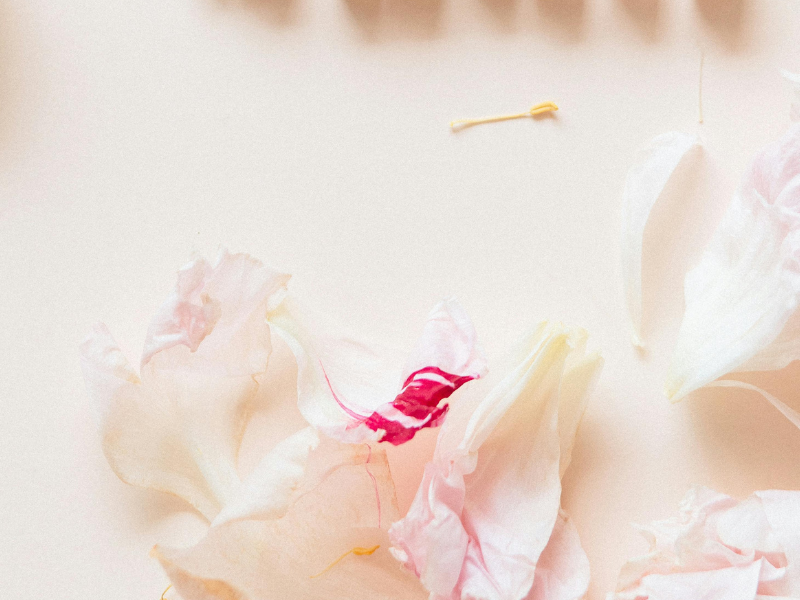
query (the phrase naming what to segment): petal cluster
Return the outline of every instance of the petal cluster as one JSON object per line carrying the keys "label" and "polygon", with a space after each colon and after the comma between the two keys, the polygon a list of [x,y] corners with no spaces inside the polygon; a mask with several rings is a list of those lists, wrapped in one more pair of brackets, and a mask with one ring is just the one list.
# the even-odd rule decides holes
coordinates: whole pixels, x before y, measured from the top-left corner
{"label": "petal cluster", "polygon": [[582,598],[588,584],[588,563],[572,524],[560,509],[561,477],[569,462],[572,445],[588,392],[603,361],[596,355],[584,355],[585,333],[559,325],[542,324],[528,340],[525,359],[488,395],[476,403],[460,403],[453,409],[439,435],[434,457],[426,467],[423,480],[408,514],[389,530],[395,555],[420,578],[433,600],[523,600],[533,590],[532,598],[563,600]]}
{"label": "petal cluster", "polygon": [[[103,448],[112,469],[126,482],[175,494],[192,505],[212,523],[205,538],[190,549],[157,546],[152,550],[184,600],[359,600],[579,600],[586,592],[590,570],[575,527],[561,508],[561,482],[588,396],[603,363],[597,354],[586,354],[586,332],[559,324],[541,323],[527,339],[517,366],[486,396],[456,391],[488,371],[471,319],[453,299],[438,303],[430,313],[414,349],[403,362],[310,317],[286,288],[290,278],[245,255],[222,252],[214,264],[198,258],[180,271],[175,290],[157,312],[148,331],[139,372],[132,368],[104,325],[97,325],[81,347],[81,360],[88,389],[99,409]],[[297,364],[297,404],[309,426],[286,434],[243,480],[238,473],[237,452],[249,415],[249,403],[267,374],[274,332],[287,342]],[[395,445],[411,442],[420,429],[441,426],[438,442],[409,512],[400,515],[384,443]]]}
{"label": "petal cluster", "polygon": [[691,489],[682,502],[678,516],[639,528],[651,546],[648,555],[629,561],[621,571],[616,592],[608,595],[607,600],[752,600],[758,599],[800,597],[800,492],[776,490],[757,492],[743,501],[702,487]]}

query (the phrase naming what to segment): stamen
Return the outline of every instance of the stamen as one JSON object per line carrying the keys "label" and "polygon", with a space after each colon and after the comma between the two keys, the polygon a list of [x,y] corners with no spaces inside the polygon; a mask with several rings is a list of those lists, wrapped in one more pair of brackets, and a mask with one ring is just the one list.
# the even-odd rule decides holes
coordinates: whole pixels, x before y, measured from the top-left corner
{"label": "stamen", "polygon": [[380,544],[369,548],[360,547],[356,547],[348,551],[343,554],[322,571],[319,573],[310,577],[313,579],[321,576],[329,571],[346,557],[351,554],[358,556],[365,556],[372,555],[376,550],[380,548]]}
{"label": "stamen", "polygon": [[166,600],[165,598],[165,594],[172,588],[172,584],[170,584],[162,593],[160,600]]}
{"label": "stamen", "polygon": [[466,127],[478,124],[502,121],[535,116],[540,114],[557,111],[559,107],[553,102],[548,101],[535,105],[527,111],[518,114],[495,116],[476,119],[461,119],[450,122],[450,127],[454,129]]}

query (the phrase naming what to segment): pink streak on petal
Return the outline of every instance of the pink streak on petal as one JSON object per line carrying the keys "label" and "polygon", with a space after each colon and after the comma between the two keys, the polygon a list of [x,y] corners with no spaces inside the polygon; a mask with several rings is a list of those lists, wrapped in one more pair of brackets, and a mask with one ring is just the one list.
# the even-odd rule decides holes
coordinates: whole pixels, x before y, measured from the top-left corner
{"label": "pink streak on petal", "polygon": [[[416,371],[409,376],[404,383],[403,389],[393,402],[382,405],[366,419],[365,424],[374,431],[383,430],[385,432],[379,441],[386,441],[394,445],[399,445],[412,439],[421,428],[440,426],[449,408],[449,404],[442,404],[442,401],[450,397],[459,387],[478,377],[469,375],[461,376],[448,373],[435,366],[428,366]],[[383,415],[389,407],[418,422],[409,426]]]}
{"label": "pink streak on petal", "polygon": [[380,495],[377,481],[376,479],[370,470],[368,465],[371,459],[372,455],[372,450],[371,446],[368,446],[368,454],[365,466],[367,473],[372,480],[375,492],[377,506],[378,526],[379,530],[381,527],[381,506]]}
{"label": "pink streak on petal", "polygon": [[367,417],[366,415],[362,415],[354,411],[345,405],[339,398],[335,392],[328,376],[321,361],[319,361],[324,377],[333,397],[337,403],[347,414],[353,418],[358,420],[359,422],[363,422]]}

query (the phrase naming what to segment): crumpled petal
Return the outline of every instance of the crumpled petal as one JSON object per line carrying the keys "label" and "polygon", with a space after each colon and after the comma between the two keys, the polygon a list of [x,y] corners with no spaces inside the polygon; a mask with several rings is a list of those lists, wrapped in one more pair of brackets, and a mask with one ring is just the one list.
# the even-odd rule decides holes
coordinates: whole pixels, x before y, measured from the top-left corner
{"label": "crumpled petal", "polygon": [[608,595],[607,600],[680,600],[690,598],[700,600],[754,600],[758,598],[800,597],[800,500],[800,492],[776,490],[757,492],[741,501],[705,488],[698,487],[691,490],[684,499],[678,516],[639,528],[651,546],[648,554],[628,562],[621,570],[617,591]]}
{"label": "crumpled petal", "polygon": [[469,402],[463,400],[454,406],[440,432],[433,460],[426,465],[423,480],[407,515],[389,530],[395,556],[420,578],[433,600],[459,600],[479,597],[483,600],[523,600],[531,591],[537,573],[546,573],[537,594],[549,588],[560,591],[558,598],[580,598],[585,594],[588,581],[587,562],[568,526],[565,531],[559,524],[561,486],[560,477],[568,463],[579,420],[602,362],[598,355],[585,355],[586,332],[556,324],[541,324],[526,343],[527,356],[484,400]]}
{"label": "crumpled petal", "polygon": [[289,276],[270,270],[247,255],[222,252],[214,265],[200,258],[180,270],[175,292],[160,308],[149,329],[139,377],[128,363],[105,325],[97,324],[81,347],[81,362],[87,388],[99,411],[103,450],[115,474],[128,483],[171,493],[183,498],[211,521],[240,484],[236,469],[236,457],[247,416],[247,403],[259,387],[254,377],[265,371],[271,350],[270,331],[265,317],[269,306],[280,299]]}
{"label": "crumpled petal", "polygon": [[800,121],[800,74],[797,74],[784,70],[782,72],[783,77],[792,84],[794,95],[794,99],[791,106],[790,117],[793,121]]}
{"label": "crumpled petal", "polygon": [[408,441],[422,428],[440,426],[449,408],[448,397],[464,384],[486,373],[486,362],[478,344],[474,327],[463,309],[453,299],[440,302],[430,314],[420,339],[403,373],[398,365],[361,343],[350,338],[323,333],[320,327],[312,328],[309,321],[292,298],[287,298],[269,316],[269,322],[284,338],[294,354],[298,365],[298,406],[306,420],[325,434],[345,442],[385,441],[398,445]]}
{"label": "crumpled petal", "polygon": [[[197,546],[184,550],[156,547],[153,551],[184,600],[426,600],[426,595],[416,578],[402,570],[388,552],[385,525],[399,516],[391,477],[385,452],[362,445],[346,445],[324,438],[309,460],[309,471],[327,473],[294,502],[280,519],[238,521],[212,528]],[[347,554],[355,548],[371,549],[377,545],[381,546],[371,554]]]}
{"label": "crumpled petal", "polygon": [[686,308],[665,386],[665,394],[675,401],[729,372],[779,369],[800,357],[800,317],[796,315],[800,294],[800,124],[791,128],[779,141],[769,145],[758,154],[698,265],[687,274],[685,281]]}
{"label": "crumpled petal", "polygon": [[656,136],[645,149],[641,150],[627,175],[622,202],[622,262],[624,286],[628,310],[632,326],[632,341],[635,346],[642,347],[642,292],[641,288],[643,235],[648,218],[652,209],[678,165],[690,150],[699,146],[698,137],[674,131]]}

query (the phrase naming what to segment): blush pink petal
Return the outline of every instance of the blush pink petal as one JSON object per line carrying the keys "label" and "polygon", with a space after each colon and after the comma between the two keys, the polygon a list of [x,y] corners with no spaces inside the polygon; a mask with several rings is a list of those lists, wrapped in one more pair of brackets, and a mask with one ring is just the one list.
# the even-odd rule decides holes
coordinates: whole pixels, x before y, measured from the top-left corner
{"label": "blush pink petal", "polygon": [[97,324],[81,347],[81,363],[89,395],[98,408],[103,449],[112,469],[124,482],[171,493],[186,500],[207,518],[212,520],[240,484],[235,462],[248,412],[247,404],[258,388],[255,376],[265,371],[271,350],[270,330],[266,321],[268,306],[281,296],[288,276],[272,271],[247,255],[232,255],[224,251],[213,265],[200,258],[180,270],[175,293],[161,306],[148,331],[140,376],[134,372],[105,326]]}
{"label": "blush pink petal", "polygon": [[[306,491],[296,499],[280,519],[238,521],[211,528],[206,537],[195,547],[183,550],[157,546],[152,553],[161,563],[183,600],[425,600],[426,595],[416,578],[402,570],[389,553],[385,529],[380,524],[398,518],[394,489],[385,453],[362,445],[345,445],[327,439],[310,456],[309,473],[327,473],[324,477],[300,484]],[[378,549],[367,555],[346,554],[354,548],[373,548],[377,545]]]}
{"label": "blush pink petal", "polygon": [[464,384],[486,373],[486,363],[478,344],[474,327],[464,311],[454,300],[446,300],[437,305],[429,316],[417,346],[411,355],[405,370],[401,372],[400,363],[345,335],[335,335],[328,332],[329,327],[311,326],[311,321],[290,297],[269,315],[269,322],[284,338],[295,356],[298,366],[298,404],[301,412],[309,423],[327,435],[345,442],[385,441],[397,445],[410,440],[422,428],[439,426],[449,409],[449,397]]}
{"label": "blush pink petal", "polygon": [[628,562],[621,571],[616,593],[608,595],[608,600],[677,600],[681,598],[751,600],[762,598],[796,597],[799,583],[797,550],[800,543],[800,520],[797,515],[800,508],[800,492],[774,490],[759,492],[742,501],[699,487],[690,491],[684,499],[678,516],[640,528],[650,544],[650,553]]}
{"label": "blush pink petal", "polygon": [[463,401],[454,406],[440,432],[433,460],[426,466],[423,480],[407,515],[389,530],[395,556],[418,577],[430,593],[431,600],[523,600],[531,591],[539,563],[543,580],[537,594],[546,589],[558,590],[564,598],[584,596],[588,582],[585,557],[569,526],[560,522],[561,475],[568,464],[573,441],[588,394],[603,362],[597,355],[585,355],[585,332],[558,325],[541,324],[527,341],[525,358],[486,398]]}

